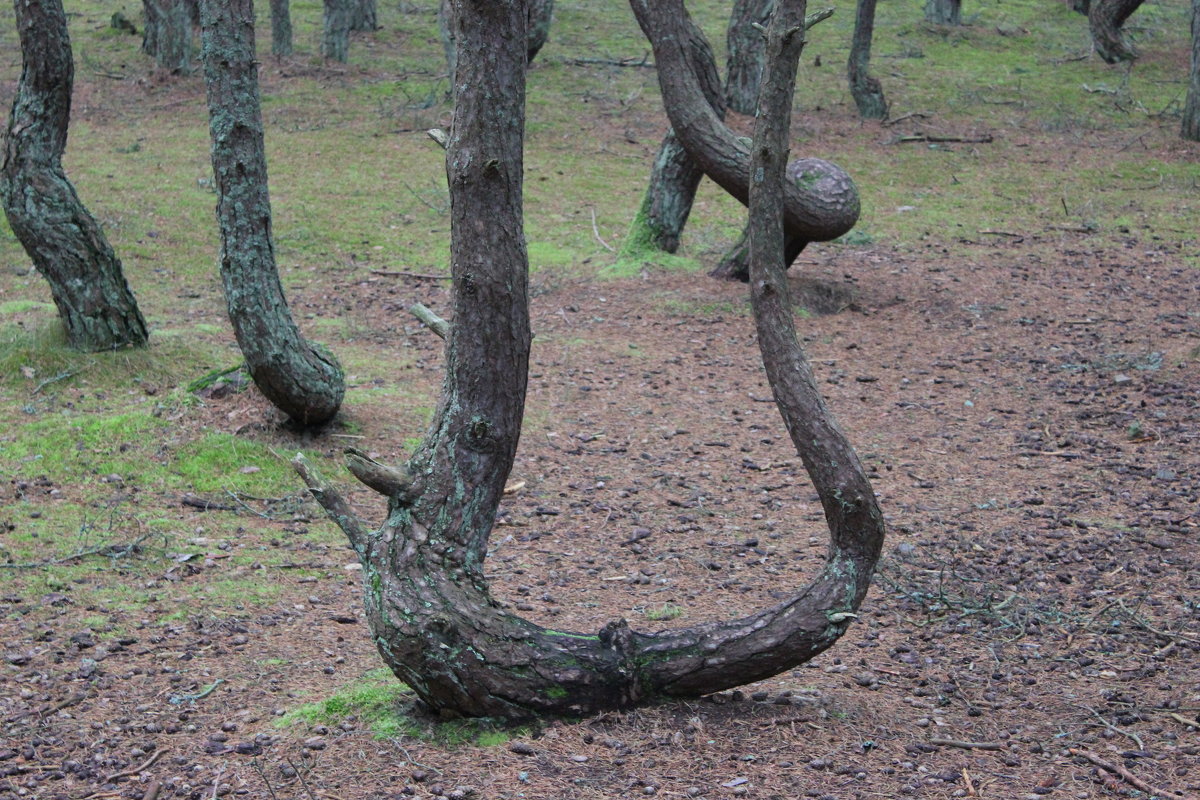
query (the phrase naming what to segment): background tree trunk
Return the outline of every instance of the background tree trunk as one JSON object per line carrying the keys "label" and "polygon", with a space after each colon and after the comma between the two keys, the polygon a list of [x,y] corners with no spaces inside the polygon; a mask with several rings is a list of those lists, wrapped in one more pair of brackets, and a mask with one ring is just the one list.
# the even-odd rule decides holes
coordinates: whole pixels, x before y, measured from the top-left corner
{"label": "background tree trunk", "polygon": [[1070,6],[1073,11],[1086,15],[1089,13],[1090,7],[1090,0],[1070,0]]}
{"label": "background tree trunk", "polygon": [[145,21],[142,50],[155,58],[158,67],[177,74],[188,74],[191,70],[190,60],[192,45],[192,13],[186,0],[143,0]]}
{"label": "background tree trunk", "polygon": [[869,74],[869,66],[876,6],[876,0],[858,0],[855,23],[847,69],[850,91],[861,116],[866,119],[886,119],[888,115],[888,106],[880,81]]}
{"label": "background tree trunk", "polygon": [[1092,0],[1088,13],[1089,22],[1094,46],[1098,55],[1109,64],[1136,59],[1136,53],[1126,40],[1121,30],[1126,20],[1141,4],[1143,0]]}
{"label": "background tree trunk", "polygon": [[293,54],[293,31],[290,16],[290,0],[270,0],[272,40],[272,54],[278,57],[287,57]]}
{"label": "background tree trunk", "polygon": [[1194,141],[1200,141],[1200,0],[1192,0],[1192,19],[1191,23],[1192,45],[1190,63],[1190,80],[1182,119],[1181,134],[1182,138]]}
{"label": "background tree trunk", "polygon": [[746,115],[754,115],[765,57],[764,35],[754,24],[766,26],[775,7],[775,0],[735,0],[727,28],[727,51],[725,97],[727,107],[735,112]]}
{"label": "background tree trunk", "polygon": [[14,6],[24,64],[8,123],[3,164],[0,168],[0,195],[9,224],[41,275],[47,280],[70,346],[82,351],[99,351],[146,344],[147,328],[117,258],[95,220],[82,205],[60,162],[67,142],[73,80],[73,60],[62,0],[16,0]]}
{"label": "background tree trunk", "polygon": [[202,34],[214,174],[218,193],[217,215],[221,231],[220,265],[230,319],[255,384],[272,403],[300,425],[313,426],[327,422],[336,414],[344,394],[343,373],[332,355],[304,340],[291,317],[280,283],[273,253],[270,204],[256,63],[253,0],[204,0]]}
{"label": "background tree trunk", "polygon": [[[532,62],[548,40],[552,24],[554,4],[552,0],[528,0],[527,41],[527,64]],[[444,49],[452,92],[454,86],[457,62],[456,36],[453,16],[454,12],[451,0],[440,0],[437,17],[439,37]]]}
{"label": "background tree trunk", "polygon": [[349,38],[353,14],[351,0],[324,0],[323,29],[320,50],[324,58],[344,64],[348,60]]}
{"label": "background tree trunk", "polygon": [[350,0],[350,30],[359,32],[366,31],[374,31],[378,29],[378,20],[376,0]]}
{"label": "background tree trunk", "polygon": [[453,18],[453,9],[451,5],[451,0],[441,0],[438,10],[437,19],[439,38],[442,44],[447,63],[449,80],[452,94],[456,79],[457,59],[457,49]]}
{"label": "background tree trunk", "polygon": [[925,18],[927,22],[938,25],[956,26],[961,25],[961,0],[925,0]]}

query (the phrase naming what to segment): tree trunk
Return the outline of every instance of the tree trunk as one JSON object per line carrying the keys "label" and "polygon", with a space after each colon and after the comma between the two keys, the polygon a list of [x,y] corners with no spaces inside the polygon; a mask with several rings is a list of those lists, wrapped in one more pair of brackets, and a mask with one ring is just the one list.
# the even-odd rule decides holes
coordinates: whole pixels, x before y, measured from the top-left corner
{"label": "tree trunk", "polygon": [[348,60],[349,38],[353,14],[351,4],[353,0],[324,0],[323,29],[320,50],[323,57],[329,60],[344,63]]}
{"label": "tree trunk", "polygon": [[293,54],[293,32],[290,14],[290,0],[270,0],[272,40],[272,54],[277,57],[287,57]]}
{"label": "tree trunk", "polygon": [[60,162],[67,142],[73,77],[73,60],[62,0],[16,0],[14,6],[23,60],[23,68],[8,123],[3,164],[0,168],[0,195],[10,227],[43,277],[47,280],[70,346],[81,351],[98,351],[145,345],[148,336],[146,325],[123,274],[122,266],[95,220],[82,205]]}
{"label": "tree trunk", "polygon": [[1086,16],[1089,12],[1090,8],[1090,0],[1070,0],[1070,6],[1073,11],[1080,13]]}
{"label": "tree trunk", "polygon": [[1143,0],[1092,0],[1088,13],[1089,22],[1094,46],[1097,53],[1106,62],[1111,64],[1134,59],[1138,56],[1125,39],[1121,29],[1126,20],[1141,4]]}
{"label": "tree trunk", "polygon": [[1192,17],[1191,26],[1192,44],[1190,64],[1190,80],[1182,119],[1181,134],[1182,138],[1193,141],[1200,141],[1200,0],[1192,0]]}
{"label": "tree trunk", "polygon": [[439,38],[442,44],[447,63],[449,81],[452,94],[455,83],[457,63],[457,49],[453,18],[453,12],[451,0],[440,0],[437,16]]}
{"label": "tree trunk", "polygon": [[[553,0],[528,0],[527,21],[527,65],[532,62],[548,40],[552,24],[554,4]],[[457,63],[456,36],[453,16],[454,12],[451,0],[440,0],[437,17],[439,36],[446,58],[450,83],[453,91]]]}
{"label": "tree trunk", "polygon": [[350,0],[350,30],[358,32],[368,31],[374,31],[378,29],[377,6],[376,0]]}
{"label": "tree trunk", "polygon": [[[882,518],[859,463],[820,403],[811,377],[795,350],[773,342],[764,352],[785,419],[820,494],[831,531],[832,551],[822,575],[795,597],[742,619],[650,634],[634,632],[623,619],[610,622],[593,635],[546,629],[503,611],[490,596],[483,572],[488,538],[516,450],[524,402],[530,345],[526,259],[521,213],[525,6],[523,0],[455,0],[459,29],[461,82],[446,160],[452,199],[453,320],[447,347],[447,374],[433,428],[406,468],[408,479],[371,482],[389,494],[389,516],[379,531],[368,531],[341,497],[300,455],[294,462],[315,497],[347,534],[363,565],[367,619],[381,656],[431,709],[445,716],[483,716],[519,720],[538,714],[582,715],[672,697],[691,697],[779,674],[829,647],[845,632],[866,592],[882,543]],[[783,325],[773,309],[759,327]]]}
{"label": "tree trunk", "polygon": [[271,402],[301,426],[315,426],[326,422],[335,416],[344,394],[343,373],[332,355],[303,339],[292,318],[279,280],[273,252],[270,205],[257,74],[252,0],[203,0],[203,52],[212,144],[212,162],[218,195],[217,216],[221,231],[220,269],[230,317],[239,344],[256,385]]}
{"label": "tree trunk", "polygon": [[888,106],[880,81],[869,74],[869,65],[876,6],[876,0],[858,0],[855,24],[847,70],[850,90],[861,117],[868,119],[886,119],[888,115]]}
{"label": "tree trunk", "polygon": [[[640,208],[625,237],[619,257],[623,259],[644,258],[655,252],[676,253],[681,234],[691,210],[696,192],[704,172],[687,153],[672,129],[668,130],[655,159],[649,183]],[[725,108],[722,88],[713,52],[701,29],[689,17],[684,20],[687,38],[685,48],[690,67],[698,78],[705,99],[720,119],[724,118]]]}
{"label": "tree trunk", "polygon": [[765,57],[764,39],[761,29],[754,26],[766,26],[775,7],[775,0],[735,0],[727,28],[727,51],[725,97],[728,108],[734,112],[746,115],[754,115]]}
{"label": "tree trunk", "polygon": [[154,57],[158,67],[176,74],[188,74],[191,70],[190,60],[192,45],[192,15],[186,0],[143,0],[145,22],[142,49],[145,53]]}
{"label": "tree trunk", "polygon": [[956,26],[961,25],[961,0],[926,0],[925,7],[925,18],[927,22],[938,25]]}
{"label": "tree trunk", "polygon": [[[743,282],[750,281],[750,257],[749,224],[743,230],[739,238],[709,275],[718,279]],[[796,260],[807,244],[805,240],[787,234],[784,245],[785,262],[788,267]],[[793,162],[787,169],[792,170],[798,162]]]}

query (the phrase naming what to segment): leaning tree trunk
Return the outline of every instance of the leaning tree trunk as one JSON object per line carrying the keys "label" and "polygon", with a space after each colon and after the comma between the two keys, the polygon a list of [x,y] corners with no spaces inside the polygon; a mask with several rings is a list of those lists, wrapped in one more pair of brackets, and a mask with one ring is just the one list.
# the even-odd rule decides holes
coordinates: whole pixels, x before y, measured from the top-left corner
{"label": "leaning tree trunk", "polygon": [[154,57],[158,67],[177,74],[186,74],[191,71],[192,15],[186,0],[143,0],[145,22],[142,49],[145,53]]}
{"label": "leaning tree trunk", "polygon": [[272,54],[277,57],[286,57],[293,54],[293,32],[290,14],[290,5],[289,0],[270,0],[272,43]]}
{"label": "leaning tree trunk", "polygon": [[336,414],[344,394],[343,374],[335,358],[323,349],[305,341],[293,321],[280,283],[273,252],[271,214],[255,50],[253,0],[203,0],[202,44],[212,143],[212,160],[218,196],[217,215],[221,231],[220,269],[231,322],[255,384],[272,403],[300,425],[313,426],[327,422]]}
{"label": "leaning tree trunk", "polygon": [[[821,497],[832,538],[831,554],[821,576],[791,599],[741,619],[649,634],[632,631],[624,619],[610,622],[594,634],[547,629],[503,611],[489,592],[483,569],[489,535],[516,450],[523,410],[530,345],[526,255],[522,233],[522,161],[525,9],[523,0],[455,0],[459,26],[461,84],[446,159],[452,202],[453,321],[450,328],[442,398],[430,433],[404,471],[375,464],[369,476],[359,455],[355,475],[388,496],[389,515],[380,530],[371,531],[301,455],[294,462],[315,497],[347,534],[363,565],[367,619],[381,656],[431,709],[445,716],[486,716],[516,720],[539,714],[580,715],[673,697],[691,697],[765,678],[796,666],[832,645],[846,630],[866,592],[882,543],[882,520],[872,490],[854,453],[825,411],[797,348],[773,340],[764,351],[781,410]],[[765,327],[779,327],[788,308],[757,303]]]}
{"label": "leaning tree trunk", "polygon": [[1190,66],[1190,81],[1183,113],[1181,132],[1182,138],[1194,141],[1200,141],[1200,0],[1192,0],[1192,17],[1191,26],[1192,44]]}
{"label": "leaning tree trunk", "polygon": [[0,197],[10,226],[38,270],[48,282],[70,346],[76,350],[99,351],[146,344],[148,335],[145,323],[127,283],[120,262],[93,217],[84,208],[60,163],[67,141],[73,78],[73,60],[62,0],[17,0],[14,5],[24,65],[7,127],[3,165],[0,169]]}
{"label": "leaning tree trunk", "polygon": [[377,0],[351,0],[350,7],[350,31],[374,31],[378,29]]}
{"label": "leaning tree trunk", "polygon": [[[548,40],[552,24],[554,4],[553,0],[528,0],[527,19],[527,64],[532,63]],[[454,10],[451,0],[440,0],[437,16],[438,31],[447,63],[449,79],[452,93],[455,82],[457,62],[457,39],[454,22]]]}
{"label": "leaning tree trunk", "polygon": [[[691,210],[696,192],[704,172],[688,154],[672,129],[668,131],[655,158],[648,186],[639,209],[626,235],[619,255],[619,259],[641,259],[655,252],[676,253],[682,232]],[[712,49],[702,31],[689,17],[684,20],[686,36],[685,50],[689,67],[698,78],[705,100],[721,120],[725,114],[724,94]]]}
{"label": "leaning tree trunk", "polygon": [[768,23],[775,6],[775,0],[735,0],[727,28],[727,51],[725,97],[728,108],[736,113],[751,115],[755,113],[762,71],[766,57],[762,29]]}
{"label": "leaning tree trunk", "polygon": [[888,106],[880,81],[869,74],[869,65],[876,6],[876,0],[858,0],[855,24],[847,70],[850,90],[861,117],[868,119],[886,119],[888,115]]}
{"label": "leaning tree trunk", "polygon": [[344,63],[348,60],[349,38],[353,14],[351,4],[352,0],[324,0],[323,27],[320,49],[321,55],[328,60]]}
{"label": "leaning tree trunk", "polygon": [[926,22],[938,25],[956,26],[961,25],[961,0],[926,0],[924,10]]}
{"label": "leaning tree trunk", "polygon": [[1136,53],[1126,40],[1122,32],[1122,27],[1127,18],[1142,4],[1143,0],[1092,0],[1088,12],[1088,17],[1094,46],[1097,53],[1104,61],[1111,64],[1136,59]]}

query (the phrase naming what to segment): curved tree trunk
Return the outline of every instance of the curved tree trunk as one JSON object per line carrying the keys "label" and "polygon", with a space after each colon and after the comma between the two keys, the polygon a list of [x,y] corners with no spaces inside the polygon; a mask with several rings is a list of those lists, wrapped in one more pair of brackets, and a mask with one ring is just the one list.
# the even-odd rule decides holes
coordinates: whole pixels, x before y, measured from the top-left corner
{"label": "curved tree trunk", "polygon": [[1136,59],[1136,53],[1124,38],[1121,28],[1126,20],[1141,4],[1144,0],[1092,0],[1088,12],[1088,17],[1094,46],[1098,55],[1109,64]]}
{"label": "curved tree trunk", "polygon": [[322,56],[328,60],[344,63],[348,60],[349,38],[353,17],[352,0],[323,0],[323,26],[320,50]]}
{"label": "curved tree trunk", "polygon": [[[688,154],[672,130],[668,130],[655,159],[649,183],[640,207],[624,239],[619,257],[623,259],[642,258],[653,252],[676,252],[682,232],[691,210],[696,192],[704,172]],[[689,17],[684,22],[687,37],[685,48],[690,67],[697,77],[705,99],[721,120],[725,114],[724,94],[712,49],[702,31]]]}
{"label": "curved tree trunk", "polygon": [[926,22],[938,25],[956,26],[961,25],[961,0],[926,0],[924,10]]}
{"label": "curved tree trunk", "polygon": [[204,0],[202,34],[214,174],[218,193],[217,216],[221,231],[220,267],[230,317],[239,344],[256,385],[272,403],[300,425],[313,426],[327,422],[336,414],[344,394],[343,373],[332,355],[304,340],[291,317],[279,280],[273,252],[270,205],[255,51],[253,0]]}
{"label": "curved tree trunk", "polygon": [[847,69],[850,91],[861,116],[866,119],[886,119],[888,115],[888,106],[880,81],[869,74],[869,66],[876,6],[876,0],[858,0],[855,23]]}
{"label": "curved tree trunk", "polygon": [[272,54],[277,57],[286,57],[293,54],[293,32],[290,15],[290,0],[270,0],[272,43]]}
{"label": "curved tree trunk", "polygon": [[62,0],[17,0],[14,5],[24,64],[7,128],[3,166],[0,170],[0,196],[10,226],[38,270],[48,282],[71,348],[86,351],[98,351],[145,344],[148,336],[145,323],[123,274],[122,266],[93,217],[84,208],[60,163],[67,141],[73,78],[73,60]]}
{"label": "curved tree trunk", "polygon": [[192,9],[185,0],[142,0],[145,17],[142,51],[154,57],[158,67],[177,74],[186,74],[191,71],[192,25]]}
{"label": "curved tree trunk", "polygon": [[775,0],[735,0],[727,28],[727,51],[725,97],[729,109],[744,115],[754,115],[757,101],[761,77],[766,57],[762,30],[755,25],[766,26],[775,8]]}
{"label": "curved tree trunk", "polygon": [[[389,516],[380,530],[371,532],[300,455],[294,462],[315,497],[344,530],[363,563],[367,617],[381,656],[431,709],[446,716],[486,716],[517,720],[541,713],[579,715],[677,696],[696,696],[779,674],[827,648],[846,630],[866,592],[882,543],[882,521],[873,493],[855,456],[825,411],[797,348],[773,339],[763,348],[781,410],[821,496],[832,537],[831,555],[821,576],[791,599],[741,619],[652,634],[633,632],[624,620],[612,621],[594,635],[547,629],[502,611],[490,596],[483,572],[488,537],[515,453],[521,421],[530,346],[526,256],[522,235],[523,38],[524,4],[521,0],[455,0],[459,21],[461,83],[446,161],[452,196],[452,261],[454,317],[447,348],[447,375],[433,429],[408,465],[407,478],[369,483],[389,495]],[[761,327],[776,328],[784,323],[769,303],[755,303]],[[765,295],[778,292],[775,276]]]}
{"label": "curved tree trunk", "polygon": [[1191,26],[1192,44],[1190,64],[1190,81],[1183,113],[1181,129],[1182,138],[1194,141],[1200,141],[1200,0],[1192,0],[1192,17]]}

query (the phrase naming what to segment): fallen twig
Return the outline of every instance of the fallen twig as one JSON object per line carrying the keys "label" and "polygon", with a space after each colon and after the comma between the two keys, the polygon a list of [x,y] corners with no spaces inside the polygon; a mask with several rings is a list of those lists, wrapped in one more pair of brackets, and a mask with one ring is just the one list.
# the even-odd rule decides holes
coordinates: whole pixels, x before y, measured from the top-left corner
{"label": "fallen twig", "polygon": [[104,555],[114,559],[126,556],[139,551],[141,544],[149,538],[152,534],[144,534],[132,543],[126,544],[106,544],[73,553],[68,555],[39,562],[15,563],[6,563],[0,564],[0,568],[7,569],[33,569],[60,565],[93,555]]}
{"label": "fallen twig", "polygon": [[185,506],[197,509],[201,511],[237,511],[236,507],[189,495],[181,497],[181,504]]}
{"label": "fallen twig", "polygon": [[989,742],[978,742],[964,741],[942,738],[930,738],[930,743],[935,745],[959,748],[964,749],[975,749],[993,751],[998,751],[1003,749],[1003,745],[999,743]]}
{"label": "fallen twig", "polygon": [[904,143],[918,143],[922,142],[933,143],[990,143],[994,141],[993,137],[990,133],[978,136],[950,136],[930,134],[914,134],[906,136],[901,136],[892,140],[891,144]]}
{"label": "fallen twig", "polygon": [[410,272],[406,271],[397,271],[377,269],[373,269],[369,271],[373,274],[386,277],[404,277],[422,280],[451,280],[451,275],[427,274]]}
{"label": "fallen twig", "polygon": [[579,65],[604,65],[608,66],[644,68],[654,69],[656,65],[648,60],[650,54],[648,50],[640,59],[629,58],[619,59],[589,58],[584,57],[572,59],[572,63]]}
{"label": "fallen twig", "polygon": [[600,244],[610,252],[616,252],[615,248],[609,245],[601,236],[598,229],[595,211],[593,207],[591,210],[591,220],[593,232],[595,237]]}
{"label": "fallen twig", "polygon": [[1109,762],[1089,751],[1071,747],[1068,752],[1073,755],[1083,757],[1098,767],[1118,776],[1134,787],[1151,795],[1162,797],[1173,796],[1174,792],[1156,788],[1134,775],[1122,765]]}

